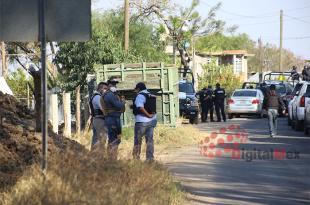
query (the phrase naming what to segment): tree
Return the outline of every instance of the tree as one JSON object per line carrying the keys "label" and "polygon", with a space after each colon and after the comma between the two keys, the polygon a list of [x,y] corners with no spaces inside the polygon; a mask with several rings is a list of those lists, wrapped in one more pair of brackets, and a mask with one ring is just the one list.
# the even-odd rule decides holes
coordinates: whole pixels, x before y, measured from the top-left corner
{"label": "tree", "polygon": [[164,51],[164,46],[160,43],[158,34],[151,24],[147,24],[141,21],[135,20],[131,20],[130,49],[126,54],[123,47],[123,36],[124,30],[123,13],[119,10],[110,10],[101,15],[95,13],[93,20],[93,27],[92,38],[89,42],[81,43],[58,43],[58,51],[53,62],[61,66],[59,70],[60,87],[66,91],[74,91],[77,86],[80,85],[82,90],[85,90],[87,74],[94,73],[94,64],[108,64],[129,62],[156,61],[164,61],[167,57]]}
{"label": "tree", "polygon": [[198,39],[196,47],[197,51],[204,52],[210,52],[228,50],[246,50],[249,52],[253,51],[255,47],[255,42],[246,34],[245,33],[236,35],[229,36],[225,36],[224,34],[218,32],[207,36],[204,36]]}
{"label": "tree", "polygon": [[[41,108],[42,107],[41,102],[41,80],[40,57],[40,52],[39,43],[8,43],[7,51],[10,55],[10,62],[16,62],[26,71],[30,74],[33,80],[33,84],[32,91],[34,96],[35,102],[36,127],[36,131],[41,132],[41,121],[42,117]],[[49,82],[52,83],[56,81],[56,76],[57,70],[52,63],[48,60],[47,66],[49,77]],[[28,70],[26,67],[27,61],[33,65]]]}
{"label": "tree", "polygon": [[179,8],[179,12],[174,12],[171,6],[167,6],[167,1],[151,1],[151,0],[144,4],[136,4],[136,6],[140,12],[139,17],[147,18],[151,18],[155,15],[159,21],[160,25],[159,30],[166,31],[171,40],[176,48],[180,52],[181,63],[183,67],[188,69],[190,60],[187,51],[187,45],[191,40],[193,36],[198,35],[207,35],[214,32],[224,31],[225,22],[216,19],[216,11],[221,7],[221,2],[214,7],[209,10],[207,18],[203,19],[197,11],[194,11],[199,4],[199,0],[193,0],[191,4],[188,8]]}
{"label": "tree", "polygon": [[26,74],[24,70],[22,68],[18,68],[15,72],[12,73],[8,76],[7,81],[8,84],[12,90],[16,98],[27,98],[28,93],[27,92],[27,86],[33,88],[33,80],[30,78],[28,79]]}
{"label": "tree", "polygon": [[213,62],[209,64],[205,64],[203,67],[204,70],[203,75],[198,78],[199,83],[199,87],[200,89],[209,86],[207,85],[212,85],[214,88],[216,84],[220,82],[221,86],[222,87],[226,89],[226,94],[231,95],[234,90],[240,88],[242,84],[242,83],[241,79],[234,74],[233,69],[231,65],[223,65],[217,66],[215,62]]}

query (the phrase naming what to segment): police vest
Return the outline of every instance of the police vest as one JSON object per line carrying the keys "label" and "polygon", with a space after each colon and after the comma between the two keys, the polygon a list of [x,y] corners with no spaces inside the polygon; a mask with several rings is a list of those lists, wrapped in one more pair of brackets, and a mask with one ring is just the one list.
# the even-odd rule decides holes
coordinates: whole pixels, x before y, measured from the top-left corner
{"label": "police vest", "polygon": [[125,105],[123,109],[119,110],[114,107],[109,107],[106,102],[105,98],[107,94],[111,92],[112,94],[117,96],[119,99],[120,101],[120,97],[114,93],[110,91],[108,91],[104,93],[102,97],[101,104],[103,110],[103,114],[106,118],[107,115],[108,117],[110,113],[117,112],[124,113],[125,111]]}
{"label": "police vest", "polygon": [[94,109],[93,102],[94,97],[97,96],[102,96],[98,93],[96,93],[90,98],[89,103],[89,105],[91,113],[92,118],[93,117],[98,116],[102,116],[103,114],[104,113],[100,110],[102,109]]}
{"label": "police vest", "polygon": [[224,100],[226,96],[225,91],[224,89],[220,88],[221,89],[216,89],[214,92],[214,96],[215,100]]}
{"label": "police vest", "polygon": [[137,96],[141,94],[142,95],[146,98],[146,101],[144,105],[144,109],[150,114],[155,114],[156,112],[156,96],[150,93],[139,93],[133,100],[133,114],[136,115],[144,115],[136,105],[135,103]]}

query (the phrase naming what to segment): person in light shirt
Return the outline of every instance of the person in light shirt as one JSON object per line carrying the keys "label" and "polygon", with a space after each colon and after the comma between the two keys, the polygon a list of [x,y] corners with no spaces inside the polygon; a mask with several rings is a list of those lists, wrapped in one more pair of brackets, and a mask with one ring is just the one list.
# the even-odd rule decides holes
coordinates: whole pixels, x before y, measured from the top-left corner
{"label": "person in light shirt", "polygon": [[157,123],[156,112],[156,96],[152,95],[147,89],[144,83],[141,82],[136,85],[135,90],[138,93],[133,102],[133,112],[135,116],[134,140],[133,157],[135,159],[140,159],[141,147],[143,137],[145,136],[146,140],[146,161],[151,162],[154,160],[154,143],[153,139],[154,129]]}

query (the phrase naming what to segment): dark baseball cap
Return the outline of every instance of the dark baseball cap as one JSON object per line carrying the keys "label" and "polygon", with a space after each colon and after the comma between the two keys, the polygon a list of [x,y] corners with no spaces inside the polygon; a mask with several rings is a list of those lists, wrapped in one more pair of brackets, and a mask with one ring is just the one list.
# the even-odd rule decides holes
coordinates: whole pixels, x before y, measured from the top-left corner
{"label": "dark baseball cap", "polygon": [[146,87],[145,83],[141,82],[140,82],[136,84],[135,89],[144,90],[146,89]]}

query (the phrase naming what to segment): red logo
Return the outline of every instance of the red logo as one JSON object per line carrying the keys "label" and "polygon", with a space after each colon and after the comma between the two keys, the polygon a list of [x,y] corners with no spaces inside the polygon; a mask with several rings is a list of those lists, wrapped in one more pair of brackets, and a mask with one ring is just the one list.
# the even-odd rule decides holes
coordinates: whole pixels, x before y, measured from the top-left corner
{"label": "red logo", "polygon": [[200,152],[201,155],[211,158],[223,156],[223,154],[228,154],[230,155],[232,159],[240,159],[241,157],[241,152],[239,148],[239,145],[248,141],[248,133],[238,125],[231,125],[229,126],[220,128],[217,132],[213,132],[208,136],[204,139],[199,142],[198,145]]}

